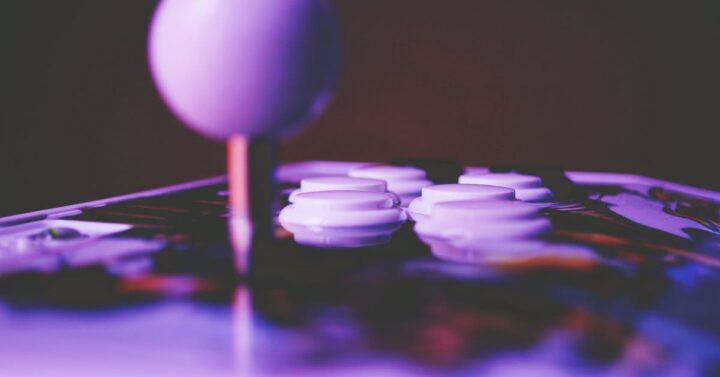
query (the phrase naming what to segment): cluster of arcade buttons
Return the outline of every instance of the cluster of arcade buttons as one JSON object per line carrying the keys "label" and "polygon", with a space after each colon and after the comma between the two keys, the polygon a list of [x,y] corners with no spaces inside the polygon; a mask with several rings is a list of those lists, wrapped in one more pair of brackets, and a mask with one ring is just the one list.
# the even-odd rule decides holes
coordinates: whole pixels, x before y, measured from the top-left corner
{"label": "cluster of arcade buttons", "polygon": [[300,188],[291,193],[289,199],[290,204],[281,211],[279,218],[281,225],[294,234],[296,241],[325,246],[351,246],[366,245],[357,237],[372,238],[374,242],[387,239],[409,217],[416,221],[416,230],[422,238],[494,241],[528,239],[541,235],[550,229],[550,223],[539,215],[539,207],[515,199],[537,202],[551,199],[550,190],[541,186],[540,177],[510,173],[468,174],[461,176],[458,184],[433,185],[426,177],[422,169],[406,166],[370,165],[349,168],[346,176],[309,177],[301,180]]}
{"label": "cluster of arcade buttons", "polygon": [[542,186],[541,178],[535,176],[512,173],[475,173],[460,176],[458,184],[437,185],[424,188],[421,196],[411,202],[408,211],[416,222],[415,230],[422,239],[446,240],[455,244],[473,245],[484,245],[497,242],[512,242],[536,238],[548,232],[551,227],[549,221],[540,215],[540,207],[525,202],[537,202],[549,200],[551,196],[550,190]]}

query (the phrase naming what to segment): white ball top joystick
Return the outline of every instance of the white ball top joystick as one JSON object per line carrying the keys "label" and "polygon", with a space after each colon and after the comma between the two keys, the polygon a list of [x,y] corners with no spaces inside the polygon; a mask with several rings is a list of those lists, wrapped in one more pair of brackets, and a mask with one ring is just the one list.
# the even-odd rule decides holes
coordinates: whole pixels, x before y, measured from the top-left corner
{"label": "white ball top joystick", "polygon": [[[329,5],[323,0],[161,0],[155,13],[149,33],[148,52],[151,73],[166,104],[187,126],[208,137],[228,141],[228,171],[233,237],[236,253],[246,255],[254,239],[271,238],[271,213],[274,160],[274,137],[297,128],[323,110],[329,99],[337,74],[339,59],[339,46],[337,26]],[[238,261],[238,269],[244,270],[244,256]]]}
{"label": "white ball top joystick", "polygon": [[151,25],[148,47],[151,73],[166,103],[185,124],[202,134],[217,139],[225,139],[235,135],[256,136],[276,136],[297,127],[322,111],[329,98],[337,73],[339,54],[337,26],[331,10],[324,0],[284,0],[280,1],[258,0],[162,0],[158,6]]}

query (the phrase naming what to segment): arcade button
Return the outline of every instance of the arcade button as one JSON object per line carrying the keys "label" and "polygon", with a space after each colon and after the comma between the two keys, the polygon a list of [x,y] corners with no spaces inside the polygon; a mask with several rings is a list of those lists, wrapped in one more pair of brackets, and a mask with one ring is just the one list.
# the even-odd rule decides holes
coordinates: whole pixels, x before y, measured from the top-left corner
{"label": "arcade button", "polygon": [[352,169],[348,172],[348,176],[355,177],[381,179],[388,181],[401,181],[425,179],[426,173],[421,169],[408,166],[373,165]]}
{"label": "arcade button", "polygon": [[485,201],[471,200],[473,201],[465,201],[445,202],[445,204],[436,206],[432,212],[433,220],[444,222],[448,224],[469,222],[477,225],[477,222],[507,220],[518,220],[539,218],[540,215],[538,207],[518,201],[495,200]]}
{"label": "arcade button", "polygon": [[521,189],[541,187],[542,182],[540,177],[514,173],[488,173],[486,174],[465,174],[460,176],[458,182],[462,184],[479,184],[509,187],[515,189]]}
{"label": "arcade button", "polygon": [[576,184],[568,178],[564,169],[555,166],[551,166],[528,164],[512,164],[508,165],[496,165],[489,168],[489,172],[498,173],[504,173],[511,172],[537,176],[541,178],[544,186],[548,188],[552,192],[553,200],[558,201],[582,201],[588,197],[588,192],[584,189]]}
{"label": "arcade button", "polygon": [[296,185],[306,178],[332,176],[346,176],[350,170],[358,167],[371,165],[373,163],[365,162],[330,161],[318,160],[306,161],[281,164],[276,171],[276,177],[279,182],[291,185]]}
{"label": "arcade button", "polygon": [[479,184],[492,185],[513,188],[516,192],[516,198],[523,201],[534,202],[540,202],[552,200],[552,192],[547,188],[542,186],[542,179],[537,176],[514,173],[471,173],[460,176],[458,182],[461,184]]}
{"label": "arcade button", "polygon": [[349,190],[358,191],[387,192],[387,185],[385,181],[376,179],[362,178],[357,178],[342,176],[329,176],[327,177],[315,177],[302,179],[300,183],[300,188],[292,192],[289,197],[289,202],[293,202],[296,195],[302,193],[324,191],[345,191]]}
{"label": "arcade button", "polygon": [[439,185],[428,186],[422,189],[422,195],[411,202],[408,208],[410,215],[416,220],[420,220],[429,215],[435,203],[456,201],[473,200],[503,200],[512,201],[515,197],[515,190],[505,187],[485,185],[467,184],[443,184]]}
{"label": "arcade button", "polygon": [[286,207],[280,212],[279,219],[280,224],[287,229],[289,225],[300,225],[310,227],[352,227],[375,226],[398,223],[403,223],[406,219],[406,213],[397,206],[397,198],[389,192],[347,191],[322,191],[302,193],[295,195],[293,204]]}
{"label": "arcade button", "polygon": [[420,194],[422,188],[433,184],[427,179],[425,171],[415,167],[405,166],[374,165],[352,169],[347,174],[352,177],[378,179],[386,181],[388,191],[396,193],[401,199],[404,205],[408,204],[409,202]]}
{"label": "arcade button", "polygon": [[532,205],[516,201],[484,201],[472,200],[470,201],[457,201],[436,203],[432,208],[430,216],[422,221],[416,223],[415,230],[421,238],[428,238],[445,239],[462,242],[512,241],[537,238],[551,230],[551,223],[539,214],[540,209]]}
{"label": "arcade button", "polygon": [[393,232],[400,228],[407,218],[405,211],[399,207],[396,195],[386,192],[342,190],[338,191],[320,191],[299,193],[294,196],[294,203],[287,206],[280,212],[279,221],[283,228],[293,234],[294,240],[300,244],[321,247],[337,247],[341,248],[369,246],[388,242]]}
{"label": "arcade button", "polygon": [[490,172],[490,169],[487,167],[465,167],[464,170],[464,174],[486,174]]}
{"label": "arcade button", "polygon": [[458,161],[432,158],[403,158],[389,161],[391,165],[404,166],[412,166],[424,170],[426,174],[427,179],[435,183],[455,183],[460,175],[464,173],[464,168]]}

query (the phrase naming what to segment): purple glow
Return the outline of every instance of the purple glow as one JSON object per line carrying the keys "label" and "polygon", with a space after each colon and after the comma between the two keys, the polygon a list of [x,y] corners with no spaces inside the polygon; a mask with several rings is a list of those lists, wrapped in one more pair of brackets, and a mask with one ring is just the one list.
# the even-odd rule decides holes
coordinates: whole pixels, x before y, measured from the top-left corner
{"label": "purple glow", "polygon": [[165,101],[188,126],[208,136],[222,139],[234,134],[275,134],[293,127],[322,111],[329,98],[331,88],[334,83],[338,62],[337,28],[327,3],[315,0],[288,0],[279,2],[262,0],[228,1],[222,0],[163,0],[158,7],[151,26],[148,45],[150,66],[155,81]]}

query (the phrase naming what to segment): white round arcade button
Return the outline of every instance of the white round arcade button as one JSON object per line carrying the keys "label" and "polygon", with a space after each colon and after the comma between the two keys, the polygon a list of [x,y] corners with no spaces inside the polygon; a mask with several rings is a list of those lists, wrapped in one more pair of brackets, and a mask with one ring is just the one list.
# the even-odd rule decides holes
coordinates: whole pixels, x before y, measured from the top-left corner
{"label": "white round arcade button", "polygon": [[426,174],[424,170],[415,167],[407,166],[376,165],[372,166],[368,166],[351,169],[347,174],[352,177],[378,179],[386,181],[388,191],[394,192],[399,195],[414,194],[419,193],[422,187],[432,185],[432,182],[426,179]]}
{"label": "white round arcade button", "polygon": [[437,221],[450,223],[482,222],[486,221],[534,219],[540,217],[540,208],[529,204],[518,201],[487,201],[468,200],[460,201],[446,202],[436,206],[432,210],[432,218]]}
{"label": "white round arcade button", "polygon": [[552,229],[549,221],[539,215],[539,208],[532,205],[516,201],[456,201],[437,203],[432,209],[431,214],[426,220],[416,223],[415,230],[422,237],[449,239],[456,241],[501,241],[534,238]]}
{"label": "white round arcade button", "polygon": [[431,219],[421,222],[416,223],[415,228],[416,232],[422,236],[426,236],[449,239],[479,242],[480,241],[505,241],[521,239],[530,239],[541,235],[547,232],[551,229],[551,225],[547,219],[541,217],[537,219],[517,222],[508,221],[494,222],[489,222],[485,224],[459,224],[455,227],[449,227],[445,224],[436,222]]}
{"label": "white round arcade button", "polygon": [[415,230],[421,237],[432,237],[445,239],[462,240],[463,242],[502,241],[508,241],[522,239],[531,239],[547,232],[551,229],[551,225],[547,219],[541,217],[536,219],[520,221],[516,222],[512,221],[489,221],[484,224],[457,224],[451,227],[442,222],[437,222],[431,219],[416,223]]}
{"label": "white round arcade button", "polygon": [[311,227],[353,227],[374,226],[405,222],[407,216],[404,211],[397,206],[396,198],[393,194],[385,192],[355,191],[319,191],[296,194],[294,203],[284,208],[279,215],[279,222],[287,229],[291,229],[293,224]]}
{"label": "white round arcade button", "polygon": [[360,191],[343,190],[339,191],[324,191],[303,193],[296,195],[294,205],[299,208],[306,208],[320,211],[329,210],[367,210],[389,208],[393,207],[395,203],[393,195],[389,193]]}
{"label": "white round arcade button", "polygon": [[426,173],[421,169],[415,167],[407,166],[377,165],[372,165],[370,166],[359,167],[349,170],[348,175],[352,177],[370,178],[396,181],[401,180],[406,180],[425,179]]}
{"label": "white round arcade button", "polygon": [[505,187],[509,187],[515,189],[521,189],[541,187],[542,181],[540,177],[529,175],[514,173],[488,173],[484,174],[464,174],[459,177],[459,183],[464,184],[479,184],[500,186]]}
{"label": "white round arcade button", "polygon": [[472,199],[481,200],[511,200],[515,198],[513,189],[504,187],[486,185],[464,184],[441,184],[426,187],[422,189],[422,198],[427,201],[433,203],[457,200],[468,200]]}
{"label": "white round arcade button", "polygon": [[378,191],[382,192],[386,191],[386,182],[382,180],[363,178],[356,178],[341,176],[334,176],[330,177],[319,177],[302,179],[300,187],[305,192],[340,190]]}
{"label": "white round arcade button", "polygon": [[292,192],[289,197],[289,202],[294,202],[294,199],[297,194],[309,192],[345,190],[383,192],[387,192],[387,185],[385,181],[376,179],[361,178],[357,178],[342,176],[329,176],[327,177],[314,177],[302,179],[300,184],[300,188]]}
{"label": "white round arcade button", "polygon": [[542,181],[540,177],[516,173],[473,173],[469,174],[465,174],[459,177],[459,183],[464,184],[481,184],[494,185],[512,188],[516,190],[516,198],[523,201],[536,202],[548,201],[552,199],[552,192],[547,188],[542,186]]}
{"label": "white round arcade button", "polygon": [[408,210],[415,219],[429,215],[435,203],[470,200],[503,200],[512,201],[515,197],[515,191],[511,188],[485,185],[465,184],[443,184],[424,187],[422,190],[422,196],[413,200],[409,205]]}

